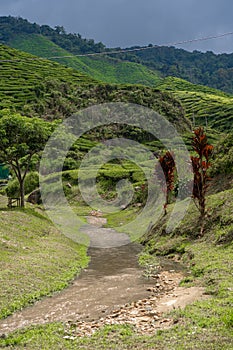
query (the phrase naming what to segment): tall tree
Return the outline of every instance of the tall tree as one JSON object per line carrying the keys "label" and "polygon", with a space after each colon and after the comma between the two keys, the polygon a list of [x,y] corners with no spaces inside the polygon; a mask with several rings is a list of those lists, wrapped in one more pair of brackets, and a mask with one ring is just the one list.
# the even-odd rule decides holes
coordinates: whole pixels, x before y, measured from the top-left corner
{"label": "tall tree", "polygon": [[160,156],[158,160],[159,160],[159,163],[157,163],[156,170],[156,174],[159,180],[162,185],[162,188],[166,195],[166,200],[164,204],[164,213],[166,216],[167,212],[167,204],[168,206],[170,196],[174,188],[175,165],[175,163],[173,155],[168,151],[165,154]]}
{"label": "tall tree", "polygon": [[208,143],[207,136],[204,131],[203,127],[200,127],[194,130],[194,134],[192,138],[192,147],[196,154],[195,156],[191,156],[191,160],[193,168],[194,175],[193,198],[196,205],[200,212],[201,228],[201,234],[203,234],[204,226],[204,220],[206,212],[206,194],[208,187],[208,185],[210,178],[208,174],[208,170],[211,166],[210,159],[212,155],[213,151],[213,146]]}
{"label": "tall tree", "polygon": [[24,194],[24,183],[26,175],[28,172],[33,156],[43,150],[44,146],[50,135],[52,130],[51,124],[38,118],[30,118],[22,116],[19,114],[12,114],[8,111],[5,111],[0,119],[0,159],[12,169],[19,183],[20,193],[20,199],[21,207],[24,207],[25,203]]}

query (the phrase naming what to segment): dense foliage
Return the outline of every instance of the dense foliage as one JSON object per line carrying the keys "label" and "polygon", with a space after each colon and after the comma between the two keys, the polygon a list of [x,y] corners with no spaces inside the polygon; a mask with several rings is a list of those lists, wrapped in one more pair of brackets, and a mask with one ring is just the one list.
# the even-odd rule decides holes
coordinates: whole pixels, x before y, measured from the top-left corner
{"label": "dense foliage", "polygon": [[227,175],[232,175],[233,171],[233,132],[230,132],[230,133],[221,138],[215,148],[215,151],[213,157],[213,165],[211,173],[214,176],[222,174]]}
{"label": "dense foliage", "polygon": [[150,68],[160,72],[164,76],[175,76],[189,81],[195,84],[199,84],[208,86],[228,92],[233,93],[233,54],[215,54],[210,51],[204,53],[197,51],[189,52],[185,50],[172,47],[158,46],[158,47],[146,50],[136,52],[133,55],[129,53],[120,57],[130,61],[137,62],[145,65]]}
{"label": "dense foliage", "polygon": [[0,117],[0,160],[9,165],[18,181],[20,192],[20,201],[22,208],[24,205],[25,187],[24,189],[25,178],[30,168],[33,156],[43,150],[44,146],[50,135],[52,130],[51,129],[52,125],[38,118],[30,118],[22,116],[19,114],[12,114],[8,111],[4,111]]}
{"label": "dense foliage", "polygon": [[96,43],[91,39],[85,39],[79,34],[67,34],[65,30],[62,26],[57,26],[53,29],[47,25],[43,25],[41,26],[35,23],[32,24],[25,19],[18,17],[17,18],[10,16],[4,16],[0,18],[0,41],[6,43],[13,39],[15,35],[22,34],[38,34],[42,35],[46,37],[63,48],[75,54],[81,53],[92,52],[100,52],[104,50],[105,46],[101,43]]}

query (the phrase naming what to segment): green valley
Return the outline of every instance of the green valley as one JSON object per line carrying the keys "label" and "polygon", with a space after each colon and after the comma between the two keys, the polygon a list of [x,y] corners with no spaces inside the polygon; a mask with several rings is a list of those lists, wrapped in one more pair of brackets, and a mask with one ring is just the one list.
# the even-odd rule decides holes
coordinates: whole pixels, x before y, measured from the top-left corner
{"label": "green valley", "polygon": [[[132,54],[82,56],[91,53],[108,53],[110,49],[90,39],[83,39],[80,34],[67,34],[63,27],[52,28],[9,16],[0,18],[0,135],[0,302],[0,349],[57,350],[93,349],[180,350],[233,350],[233,290],[232,286],[233,250],[233,97],[231,55],[213,55],[161,47]],[[61,140],[66,148],[69,134],[61,129],[57,142],[49,148],[53,158],[41,163],[42,150],[54,129],[70,116],[75,115],[77,124],[80,129],[80,111],[88,107],[113,102],[131,103],[145,107],[160,114],[174,126],[188,148],[187,159],[182,158],[182,145],[178,144],[177,150],[169,149],[149,131],[138,124],[115,123],[106,105],[101,111],[110,121],[83,134],[67,151],[63,166],[59,168]],[[61,197],[62,189],[72,216],[57,214],[64,222],[48,218]],[[119,199],[118,211],[103,210],[89,204],[93,179],[99,196],[107,209]],[[80,233],[88,233],[92,244],[94,238],[106,240],[106,254],[96,246],[86,247],[77,242]],[[41,199],[42,187],[39,178],[39,168],[42,163],[41,173],[46,177],[47,194],[53,199],[52,205]],[[180,307],[176,303],[180,290],[185,301],[191,288],[201,295]],[[20,209],[16,204],[20,196],[19,183],[25,175],[21,187],[28,202]],[[121,138],[139,143],[154,154],[124,144]],[[178,226],[169,231],[166,224],[174,217],[174,206],[176,218],[182,218]],[[69,238],[69,224],[77,216],[81,219]],[[185,178],[180,179],[176,163],[176,156],[181,158],[180,166],[185,173]],[[155,189],[152,211],[147,206],[151,188]],[[191,188],[187,162],[192,164],[194,183]],[[86,123],[91,125],[99,116],[93,113]],[[82,179],[87,185],[87,198],[82,191]],[[125,302],[124,294],[137,296]],[[149,221],[141,219],[144,208]],[[158,310],[160,303],[172,308]],[[88,171],[81,177],[83,163]],[[126,227],[132,222],[133,235]],[[147,180],[148,173],[158,176]],[[66,230],[64,236],[60,231],[63,224]],[[172,133],[171,142],[176,143],[177,139]],[[93,158],[89,158],[89,152],[94,149]],[[53,300],[61,297],[61,305]],[[167,304],[163,302],[163,297],[169,297]],[[157,204],[161,192],[163,200]],[[178,196],[180,189],[184,190],[181,197]],[[121,198],[130,198],[126,204]],[[143,235],[139,239],[137,233],[142,231]],[[158,212],[157,222],[153,221]],[[135,238],[136,242],[128,243]]]}

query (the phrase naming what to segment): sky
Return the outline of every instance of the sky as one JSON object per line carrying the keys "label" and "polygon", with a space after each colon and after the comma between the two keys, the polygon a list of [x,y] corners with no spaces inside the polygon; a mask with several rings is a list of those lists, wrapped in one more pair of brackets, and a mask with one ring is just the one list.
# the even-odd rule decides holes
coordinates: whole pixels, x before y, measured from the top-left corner
{"label": "sky", "polygon": [[[64,26],[67,32],[76,33],[80,34],[85,38],[93,39],[97,42],[101,41],[108,47],[118,47],[145,46],[149,44],[158,45],[162,45],[171,44],[175,42],[220,34],[228,32],[233,32],[233,0],[0,0],[0,16],[19,16],[40,24],[47,24],[53,27],[57,25]],[[177,45],[187,50],[212,51],[216,53],[233,52],[233,35],[225,37],[206,41],[198,43]]]}

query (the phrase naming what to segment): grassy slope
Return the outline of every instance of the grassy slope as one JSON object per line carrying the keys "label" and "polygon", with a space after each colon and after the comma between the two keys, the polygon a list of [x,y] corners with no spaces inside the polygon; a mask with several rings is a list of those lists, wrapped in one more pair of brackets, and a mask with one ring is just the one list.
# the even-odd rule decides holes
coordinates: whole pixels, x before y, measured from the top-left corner
{"label": "grassy slope", "polygon": [[33,209],[26,209],[24,212],[19,209],[10,210],[6,209],[6,202],[4,197],[0,197],[1,214],[0,218],[0,278],[1,282],[0,287],[0,319],[27,305],[34,302],[43,296],[48,295],[55,291],[63,289],[87,263],[86,248],[75,243],[59,233],[44,215],[38,213]]}
{"label": "grassy slope", "polygon": [[[12,107],[17,110],[21,110],[30,104],[43,102],[41,94],[44,92],[45,96],[44,98],[51,99],[49,93],[42,84],[46,82],[51,85],[50,87],[52,90],[52,81],[59,82],[60,86],[66,84],[70,85],[73,84],[84,87],[94,83],[94,80],[83,74],[70,68],[66,68],[56,63],[47,60],[37,59],[33,56],[5,46],[0,44],[0,60],[1,58],[0,67],[1,71],[0,80],[0,107]],[[6,60],[13,60],[16,62],[9,62]]]}
{"label": "grassy slope", "polygon": [[232,329],[233,325],[233,314],[232,310],[233,302],[232,279],[232,259],[233,251],[232,238],[233,221],[232,217],[233,205],[232,199],[233,193],[232,189],[209,197],[208,204],[211,213],[211,217],[206,227],[205,237],[201,239],[194,239],[198,233],[197,223],[198,219],[198,213],[194,205],[191,206],[184,220],[176,232],[171,235],[163,235],[163,228],[166,220],[164,218],[145,239],[146,251],[155,254],[180,255],[183,261],[190,266],[191,274],[183,280],[182,285],[186,286],[193,285],[204,286],[211,297],[206,300],[195,303],[186,307],[184,311],[176,310],[171,313],[178,324],[169,330],[160,331],[156,334],[151,336],[139,336],[128,326],[107,326],[90,338],[64,339],[65,333],[64,326],[58,323],[19,331],[0,341],[0,347],[11,349],[91,349],[132,349],[185,350],[197,349],[218,350],[222,349],[227,350],[233,349]]}
{"label": "grassy slope", "polygon": [[121,61],[116,59],[83,57],[76,57],[41,35],[33,34],[28,35],[19,35],[9,42],[10,46],[35,55],[45,58],[56,56],[58,57],[63,56],[72,56],[68,58],[61,58],[53,59],[57,62],[64,65],[78,70],[83,73],[87,74],[97,80],[109,83],[118,83],[141,84],[149,86],[155,86],[160,80],[159,74],[140,64]]}
{"label": "grassy slope", "polygon": [[206,125],[206,121],[208,122],[208,126],[214,129],[227,132],[232,129],[233,121],[233,97],[220,91],[200,85],[195,85],[178,78],[168,77],[162,83],[157,86],[159,89],[172,92],[176,98],[180,100],[185,109],[187,118],[188,116],[193,122],[193,117],[195,117],[195,125]]}
{"label": "grassy slope", "polygon": [[224,137],[220,139],[215,149],[213,163],[211,168],[212,173],[212,177],[214,175],[218,175],[220,176],[224,174],[225,175],[232,175],[233,173],[233,132],[230,132]]}
{"label": "grassy slope", "polygon": [[[37,115],[50,119],[63,118],[71,115],[82,108],[101,103],[110,102],[129,102],[142,105],[151,108],[164,115],[170,121],[177,125],[178,130],[186,131],[191,129],[189,123],[185,117],[180,104],[175,98],[166,92],[161,92],[155,89],[140,85],[113,85],[100,83],[81,73],[73,69],[65,67],[54,62],[42,59],[38,59],[31,55],[2,45],[0,45],[0,59],[5,60],[0,62],[0,67],[2,72],[0,76],[0,108],[10,108],[29,116]],[[15,62],[7,62],[8,59],[15,60]]]}
{"label": "grassy slope", "polygon": [[[225,131],[232,127],[233,113],[233,100],[232,96],[218,90],[204,86],[192,84],[182,79],[169,77],[164,79],[160,78],[158,74],[139,64],[107,58],[99,57],[95,58],[87,57],[73,57],[68,58],[56,59],[56,61],[85,73],[93,78],[110,83],[120,83],[141,84],[156,87],[165,91],[171,91],[182,103],[185,108],[187,117],[193,120],[193,114],[195,117],[195,125],[204,124],[205,126],[207,120],[209,128]],[[41,57],[62,56],[71,54],[64,50],[43,36],[32,34],[18,36],[10,42],[11,46],[36,55]]]}

